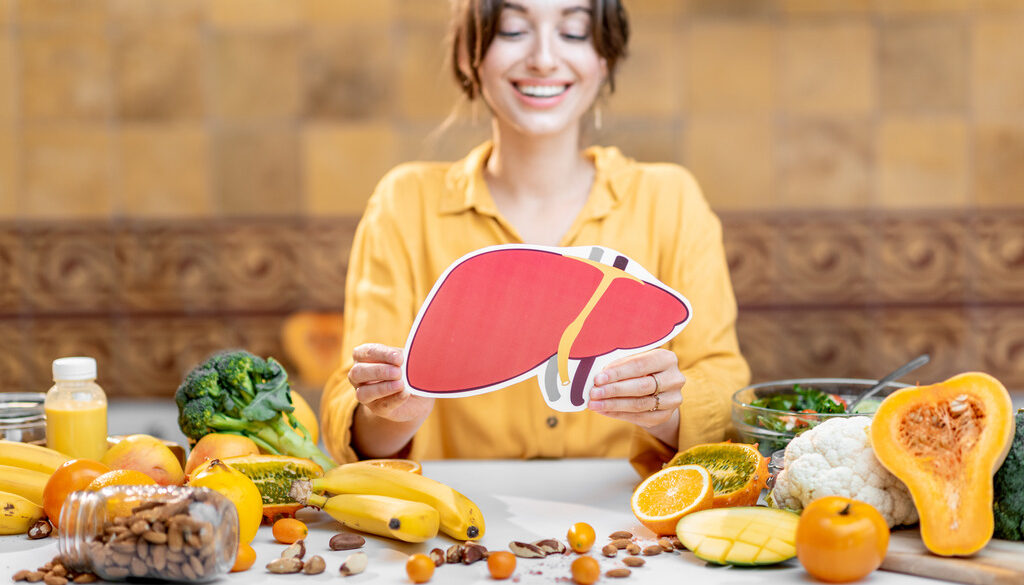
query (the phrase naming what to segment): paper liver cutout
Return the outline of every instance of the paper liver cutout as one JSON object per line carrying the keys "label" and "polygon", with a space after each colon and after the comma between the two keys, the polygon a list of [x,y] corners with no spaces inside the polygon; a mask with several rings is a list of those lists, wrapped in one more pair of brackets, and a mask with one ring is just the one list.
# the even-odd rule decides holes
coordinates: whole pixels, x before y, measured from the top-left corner
{"label": "paper liver cutout", "polygon": [[486,247],[456,260],[438,279],[420,309],[406,343],[402,379],[412,394],[438,398],[469,396],[496,391],[536,375],[546,402],[554,409],[568,412],[586,409],[594,376],[609,362],[659,346],[678,334],[691,318],[690,304],[682,295],[660,282],[639,264],[612,249],[596,246],[564,248],[518,245]]}

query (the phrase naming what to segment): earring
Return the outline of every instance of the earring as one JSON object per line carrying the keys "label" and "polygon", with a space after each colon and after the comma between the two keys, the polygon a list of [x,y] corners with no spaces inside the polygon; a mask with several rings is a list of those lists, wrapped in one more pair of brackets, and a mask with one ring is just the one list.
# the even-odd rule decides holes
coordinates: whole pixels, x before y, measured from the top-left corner
{"label": "earring", "polygon": [[594,111],[594,124],[595,130],[601,131],[603,124],[601,108],[600,104],[595,104]]}
{"label": "earring", "polygon": [[471,123],[473,126],[477,126],[479,120],[478,109],[478,101],[473,99],[470,103],[470,107]]}

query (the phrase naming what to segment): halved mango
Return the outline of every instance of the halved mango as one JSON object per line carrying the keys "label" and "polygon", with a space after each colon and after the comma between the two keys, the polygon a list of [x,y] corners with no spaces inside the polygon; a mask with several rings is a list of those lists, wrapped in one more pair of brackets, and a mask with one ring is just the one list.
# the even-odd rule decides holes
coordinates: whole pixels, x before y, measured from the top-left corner
{"label": "halved mango", "polygon": [[710,509],[692,513],[679,520],[676,531],[681,542],[699,558],[711,563],[747,566],[774,564],[793,558],[796,554],[795,543],[799,515],[785,510],[762,507],[732,507]]}

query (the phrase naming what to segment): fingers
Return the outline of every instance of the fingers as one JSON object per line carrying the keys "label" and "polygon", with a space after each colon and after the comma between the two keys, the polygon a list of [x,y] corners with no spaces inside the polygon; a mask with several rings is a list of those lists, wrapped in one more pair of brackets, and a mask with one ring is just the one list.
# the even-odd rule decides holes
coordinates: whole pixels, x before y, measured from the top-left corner
{"label": "fingers", "polygon": [[369,362],[390,364],[396,366],[401,366],[404,358],[403,349],[376,343],[368,343],[357,346],[353,351],[353,358],[356,363],[365,362]]}
{"label": "fingers", "polygon": [[[626,357],[611,363],[600,373],[595,378],[595,385],[602,386],[611,383],[634,378],[639,378],[648,374],[661,372],[667,370],[678,370],[678,359],[675,353],[665,349],[656,349]],[[666,382],[659,375],[659,382],[663,388]],[[653,386],[653,379],[650,384]]]}
{"label": "fingers", "polygon": [[369,405],[370,403],[402,393],[403,389],[403,383],[399,380],[393,380],[371,383],[358,386],[355,389],[357,400],[361,403]]}
{"label": "fingers", "polygon": [[678,408],[682,402],[681,392],[677,390],[671,390],[658,393],[657,400],[654,395],[631,396],[616,398],[603,398],[595,400],[592,393],[588,408],[592,410],[606,414],[631,414],[651,412],[657,406],[656,412],[671,412]]}
{"label": "fingers", "polygon": [[348,378],[354,387],[358,387],[365,384],[376,382],[384,382],[397,380],[401,380],[401,371],[400,367],[381,363],[356,363],[349,371]]}

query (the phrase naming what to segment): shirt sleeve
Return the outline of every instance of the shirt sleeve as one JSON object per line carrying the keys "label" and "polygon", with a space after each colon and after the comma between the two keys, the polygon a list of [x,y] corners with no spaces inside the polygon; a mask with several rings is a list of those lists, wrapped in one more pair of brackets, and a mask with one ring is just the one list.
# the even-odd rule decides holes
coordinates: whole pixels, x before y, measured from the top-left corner
{"label": "shirt sleeve", "polygon": [[[682,333],[669,342],[668,349],[676,353],[680,368],[685,377],[679,414],[678,451],[694,445],[724,440],[731,425],[731,395],[749,382],[749,368],[739,349],[735,328],[737,308],[722,240],[721,222],[711,210],[694,179],[683,170],[681,216],[675,216],[676,226],[661,226],[671,230],[670,251],[664,257],[662,280],[683,294],[690,302],[693,313],[691,320]],[[646,476],[656,471],[677,452],[641,428],[636,426],[629,460],[640,474]]]}
{"label": "shirt sleeve", "polygon": [[412,199],[401,193],[392,174],[383,179],[371,197],[366,211],[357,228],[352,247],[346,279],[344,314],[345,318],[342,349],[341,366],[329,379],[322,394],[320,408],[324,442],[328,453],[339,463],[355,461],[359,457],[352,446],[351,425],[357,402],[354,388],[346,377],[353,364],[352,352],[355,346],[365,343],[379,343],[396,347],[403,347],[416,310],[413,295],[411,260],[402,235],[409,231],[402,226],[402,218],[419,212],[412,209],[397,214],[399,199]]}

